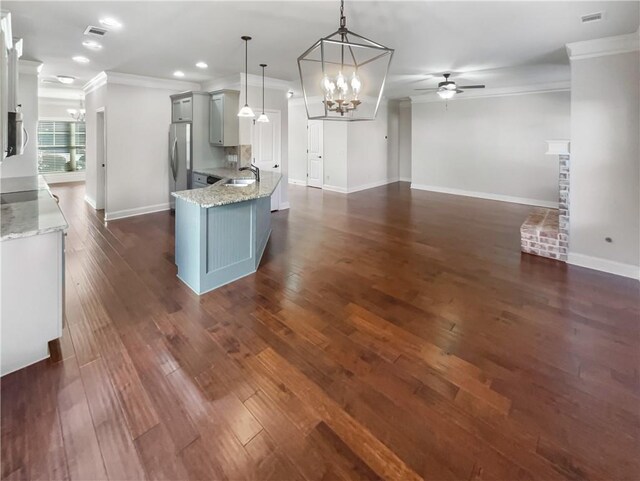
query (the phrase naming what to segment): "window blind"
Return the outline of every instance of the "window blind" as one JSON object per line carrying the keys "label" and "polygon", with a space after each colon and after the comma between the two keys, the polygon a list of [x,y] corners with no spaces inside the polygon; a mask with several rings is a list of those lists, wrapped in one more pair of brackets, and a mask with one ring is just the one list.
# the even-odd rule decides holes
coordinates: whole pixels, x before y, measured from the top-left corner
{"label": "window blind", "polygon": [[86,132],[84,122],[62,121],[38,121],[38,167],[40,173],[55,172],[65,172],[81,170],[85,169]]}

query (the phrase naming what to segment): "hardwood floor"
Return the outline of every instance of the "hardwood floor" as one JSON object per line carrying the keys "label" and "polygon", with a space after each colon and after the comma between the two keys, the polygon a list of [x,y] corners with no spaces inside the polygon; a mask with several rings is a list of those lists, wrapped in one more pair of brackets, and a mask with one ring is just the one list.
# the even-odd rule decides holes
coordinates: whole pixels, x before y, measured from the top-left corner
{"label": "hardwood floor", "polygon": [[53,189],[71,226],[67,240],[66,327],[54,358],[1,378],[2,479],[136,480],[140,479],[291,480],[387,479],[392,480],[639,480],[640,474],[640,295],[638,282],[519,253],[519,227],[531,207],[410,190],[404,182],[345,196],[290,185],[291,210],[273,214],[273,234],[258,273],[198,298],[176,278],[172,215],[164,212],[110,222],[107,227],[83,201],[83,186],[69,183]]}

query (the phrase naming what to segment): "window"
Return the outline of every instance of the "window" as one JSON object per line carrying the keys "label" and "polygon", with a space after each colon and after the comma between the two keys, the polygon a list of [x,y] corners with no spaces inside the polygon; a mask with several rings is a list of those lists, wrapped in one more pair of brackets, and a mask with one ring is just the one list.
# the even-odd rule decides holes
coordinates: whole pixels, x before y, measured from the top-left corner
{"label": "window", "polygon": [[38,169],[40,173],[84,171],[85,167],[85,123],[69,121],[43,121],[38,122]]}

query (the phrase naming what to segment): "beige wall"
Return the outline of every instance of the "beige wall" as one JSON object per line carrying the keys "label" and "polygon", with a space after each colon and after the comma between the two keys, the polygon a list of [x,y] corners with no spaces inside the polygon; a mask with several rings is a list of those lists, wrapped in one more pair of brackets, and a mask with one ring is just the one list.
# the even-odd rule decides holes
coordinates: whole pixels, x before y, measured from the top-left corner
{"label": "beige wall", "polygon": [[411,170],[412,185],[419,188],[471,195],[486,196],[517,202],[545,205],[558,205],[558,159],[546,155],[546,140],[570,138],[570,92],[561,92],[526,94],[496,97],[462,98],[447,102],[439,100],[426,103],[413,102],[411,108],[412,145],[411,150],[412,159]]}
{"label": "beige wall", "polygon": [[[572,81],[571,104],[571,172],[569,262],[597,268],[601,263],[602,269],[637,277],[640,258],[640,65],[638,51],[628,53],[573,60],[571,64]],[[612,242],[606,242],[605,237],[610,237]]]}

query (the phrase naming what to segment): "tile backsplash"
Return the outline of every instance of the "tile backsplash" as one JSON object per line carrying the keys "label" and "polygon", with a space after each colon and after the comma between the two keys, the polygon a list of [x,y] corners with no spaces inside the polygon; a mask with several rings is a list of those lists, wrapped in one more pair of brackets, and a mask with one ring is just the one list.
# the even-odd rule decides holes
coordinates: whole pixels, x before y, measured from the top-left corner
{"label": "tile backsplash", "polygon": [[236,169],[250,165],[252,160],[252,145],[238,145],[240,146],[225,147],[224,150],[225,166],[228,168]]}

